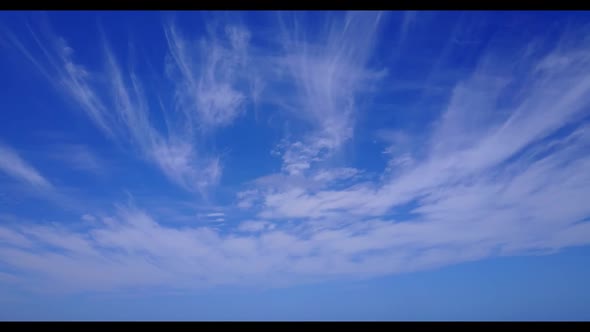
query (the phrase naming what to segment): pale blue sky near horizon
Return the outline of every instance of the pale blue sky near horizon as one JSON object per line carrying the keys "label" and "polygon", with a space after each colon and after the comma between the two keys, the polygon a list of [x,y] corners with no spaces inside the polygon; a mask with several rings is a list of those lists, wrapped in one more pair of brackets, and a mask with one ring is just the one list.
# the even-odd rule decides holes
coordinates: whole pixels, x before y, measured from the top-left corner
{"label": "pale blue sky near horizon", "polygon": [[122,11],[0,12],[0,320],[590,320],[590,266],[590,77],[590,12],[373,11],[289,12],[262,11],[194,12]]}

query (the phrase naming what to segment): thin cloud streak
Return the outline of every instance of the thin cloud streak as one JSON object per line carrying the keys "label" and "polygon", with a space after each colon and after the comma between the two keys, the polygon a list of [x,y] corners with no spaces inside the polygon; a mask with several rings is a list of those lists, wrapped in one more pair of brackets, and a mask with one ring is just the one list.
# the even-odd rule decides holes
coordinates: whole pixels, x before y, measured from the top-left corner
{"label": "thin cloud streak", "polygon": [[18,180],[23,181],[35,187],[43,189],[52,189],[52,184],[38,172],[34,167],[30,165],[18,155],[16,151],[4,144],[0,142],[0,171]]}
{"label": "thin cloud streak", "polygon": [[88,146],[81,144],[59,144],[51,149],[50,156],[67,164],[74,169],[88,172],[96,174],[104,174],[107,168],[106,162],[96,155]]}

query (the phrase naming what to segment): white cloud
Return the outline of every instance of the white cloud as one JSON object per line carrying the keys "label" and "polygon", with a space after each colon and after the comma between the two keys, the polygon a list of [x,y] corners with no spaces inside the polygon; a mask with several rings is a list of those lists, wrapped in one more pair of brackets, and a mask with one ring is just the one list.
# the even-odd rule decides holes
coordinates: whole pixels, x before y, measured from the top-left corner
{"label": "white cloud", "polygon": [[[380,183],[368,182],[357,182],[344,189],[332,190],[314,190],[300,184],[280,187],[260,193],[264,205],[260,213],[262,218],[307,218],[332,217],[344,213],[357,215],[378,216],[426,195],[452,185],[459,185],[476,177],[485,177],[487,172],[497,172],[494,167],[506,167],[503,163],[533,143],[538,142],[556,130],[579,119],[585,114],[590,88],[590,55],[579,51],[589,45],[583,44],[571,49],[557,48],[536,62],[541,64],[558,55],[570,61],[562,61],[559,67],[545,68],[543,72],[538,71],[533,63],[530,70],[518,79],[526,84],[519,93],[519,99],[513,102],[511,107],[499,112],[493,106],[497,104],[503,89],[515,80],[507,68],[493,69],[503,64],[486,56],[471,78],[459,83],[453,90],[448,108],[442,115],[433,132],[428,155],[420,160],[398,153],[393,153],[388,169],[396,168],[397,172]],[[395,135],[394,140],[399,142],[402,136]],[[302,149],[309,149],[308,145],[301,145]],[[571,53],[577,56],[566,56]]]}
{"label": "white cloud", "polygon": [[251,220],[247,221],[241,222],[237,229],[242,232],[259,232],[264,230],[273,229],[275,225],[269,222],[265,221],[262,221]]}
{"label": "white cloud", "polygon": [[81,218],[83,221],[91,223],[96,221],[96,217],[90,214],[83,214]]}
{"label": "white cloud", "polygon": [[87,146],[80,144],[61,144],[54,147],[50,153],[52,157],[60,160],[70,165],[74,169],[86,171],[101,175],[106,170],[105,162],[100,158]]}
{"label": "white cloud", "polygon": [[16,246],[26,248],[33,246],[33,242],[21,233],[7,228],[2,228],[0,231],[0,238],[1,242],[5,245],[12,246]]}
{"label": "white cloud", "polygon": [[12,149],[4,144],[0,143],[0,170],[8,175],[38,188],[43,188],[48,189],[52,188],[51,183],[40,174],[34,167],[30,165],[24,160]]}
{"label": "white cloud", "polygon": [[[410,133],[398,131],[379,132],[388,145],[382,156],[388,159],[382,177],[362,177],[363,170],[325,161],[354,137],[355,118],[360,111],[355,98],[377,74],[367,68],[381,13],[348,13],[340,20],[329,21],[324,32],[310,37],[286,25],[282,33],[284,52],[268,63],[297,88],[283,101],[309,125],[301,136],[290,136],[277,148],[282,159],[281,170],[248,183],[237,195],[237,207],[253,215],[222,225],[209,223],[207,227],[174,227],[163,217],[159,222],[144,211],[129,206],[106,218],[83,216],[84,229],[63,224],[42,226],[19,223],[0,226],[0,261],[18,272],[26,272],[21,277],[43,276],[48,285],[89,290],[173,285],[181,289],[224,284],[287,284],[341,277],[367,277],[426,269],[499,255],[554,252],[565,247],[590,244],[589,206],[586,201],[590,190],[590,128],[587,122],[590,88],[590,57],[588,39],[575,44],[562,43],[539,59],[528,53],[511,59],[502,48],[496,55],[493,42],[473,73],[449,89],[449,101],[419,149]],[[103,124],[114,137],[124,137],[172,180],[188,188],[204,188],[219,181],[222,168],[218,158],[206,158],[193,140],[197,130],[204,132],[230,124],[242,113],[250,86],[240,70],[249,60],[249,31],[228,27],[221,38],[214,32],[201,44],[191,44],[170,25],[165,32],[170,50],[170,75],[178,75],[179,123],[171,125],[173,134],[164,134],[152,126],[142,89],[133,73],[124,76],[107,48],[108,75],[114,100],[98,98],[87,70],[73,63],[71,49],[63,46],[62,69],[58,70],[72,94],[100,128]],[[42,183],[38,174],[8,150],[0,148],[0,169],[26,181]],[[225,222],[225,212],[205,212],[206,221]],[[256,99],[269,98],[268,81]],[[406,30],[413,19],[407,15]]]}
{"label": "white cloud", "polygon": [[329,157],[333,151],[338,149],[347,141],[353,137],[356,107],[355,98],[378,76],[366,67],[371,55],[383,12],[350,12],[328,19],[322,33],[317,36],[307,38],[297,30],[297,23],[283,28],[281,37],[285,52],[284,56],[278,61],[278,65],[288,74],[294,87],[294,93],[290,107],[299,116],[311,124],[311,131],[304,139],[286,143],[280,148],[285,170],[288,174],[301,174],[310,168],[311,164]]}
{"label": "white cloud", "polygon": [[[284,222],[276,228],[266,221],[247,221],[238,225],[236,231],[223,234],[206,227],[192,227],[174,228],[157,222],[144,212],[128,208],[123,209],[107,223],[93,226],[88,232],[54,226],[33,227],[20,224],[0,228],[6,239],[0,247],[0,260],[18,270],[35,272],[58,286],[94,290],[144,286],[175,285],[181,289],[220,284],[242,284],[274,282],[295,283],[305,280],[319,280],[336,276],[369,276],[418,270],[490,256],[499,251],[513,254],[539,250],[555,250],[572,245],[587,244],[590,240],[587,224],[578,220],[590,213],[589,209],[583,202],[590,180],[585,171],[590,164],[588,156],[578,157],[569,152],[562,152],[574,160],[560,178],[554,178],[539,187],[530,182],[539,176],[543,178],[553,175],[564,155],[557,155],[533,162],[530,176],[526,169],[500,182],[487,177],[469,185],[447,187],[431,194],[417,210],[419,217],[411,221],[401,222],[389,219],[364,219],[349,214],[345,223],[304,222],[296,225]],[[33,248],[19,249],[16,243],[31,243]],[[109,276],[98,277],[94,272],[108,270]],[[576,144],[588,143],[587,136]]]}
{"label": "white cloud", "polygon": [[350,179],[359,174],[359,170],[354,168],[349,168],[343,167],[345,168],[326,169],[322,169],[312,176],[312,179],[315,181],[331,183],[335,181],[342,180]]}
{"label": "white cloud", "polygon": [[245,28],[233,26],[227,26],[221,37],[215,32],[210,33],[208,38],[195,42],[185,39],[174,25],[170,24],[166,27],[165,31],[170,53],[168,70],[178,87],[177,92],[180,108],[187,114],[186,118],[192,121],[189,125],[198,125],[200,129],[205,131],[230,124],[245,110],[245,104],[248,98],[247,91],[251,88],[247,81],[255,77],[249,77],[253,72],[247,72],[248,50],[250,34]]}
{"label": "white cloud", "polygon": [[244,191],[238,192],[236,195],[238,201],[236,205],[237,205],[238,208],[245,209],[251,208],[256,202],[259,198],[259,192],[256,190],[246,190]]}
{"label": "white cloud", "polygon": [[405,11],[403,14],[401,22],[400,35],[400,44],[404,42],[407,37],[409,31],[415,23],[415,22],[417,18],[417,12],[415,11]]}
{"label": "white cloud", "polygon": [[[195,137],[191,131],[184,130],[187,124],[195,122],[195,116],[189,113],[183,118],[169,124],[168,135],[155,128],[150,119],[150,110],[141,81],[134,71],[130,70],[127,75],[121,69],[114,54],[105,40],[101,46],[105,56],[106,70],[103,72],[91,70],[75,61],[73,48],[68,45],[65,39],[48,34],[44,41],[31,30],[34,39],[44,57],[36,58],[31,56],[30,51],[17,39],[11,38],[12,43],[32,61],[58,89],[73,101],[94,123],[104,134],[123,146],[136,151],[142,156],[157,165],[168,178],[184,188],[203,192],[207,188],[217,183],[221,175],[222,168],[218,158],[206,156],[198,151]],[[77,147],[77,159],[72,161],[75,166],[96,169],[97,159]],[[222,94],[224,90],[220,88],[218,92]]]}
{"label": "white cloud", "polygon": [[197,158],[195,148],[188,143],[182,141],[177,143],[163,142],[154,146],[151,155],[165,174],[176,183],[190,190],[198,189],[203,190],[215,184],[219,181],[221,175],[222,169],[217,158],[212,158],[201,160]]}

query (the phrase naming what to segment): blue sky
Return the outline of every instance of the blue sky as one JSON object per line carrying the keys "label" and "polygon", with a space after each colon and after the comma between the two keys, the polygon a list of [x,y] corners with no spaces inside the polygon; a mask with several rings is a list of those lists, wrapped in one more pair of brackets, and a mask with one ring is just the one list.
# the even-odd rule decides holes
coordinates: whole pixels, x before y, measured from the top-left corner
{"label": "blue sky", "polygon": [[4,12],[0,14],[0,310],[0,319],[225,319],[338,320],[589,319],[589,305],[590,203],[590,14],[579,12],[120,12]]}

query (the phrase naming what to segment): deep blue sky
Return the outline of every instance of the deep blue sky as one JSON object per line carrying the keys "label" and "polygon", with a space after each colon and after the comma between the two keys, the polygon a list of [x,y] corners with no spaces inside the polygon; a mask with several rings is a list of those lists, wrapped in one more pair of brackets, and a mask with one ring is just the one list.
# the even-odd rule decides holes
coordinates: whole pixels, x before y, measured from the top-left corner
{"label": "deep blue sky", "polygon": [[590,49],[590,13],[579,12],[88,12],[0,12],[0,319],[329,320],[588,320],[590,231]]}

